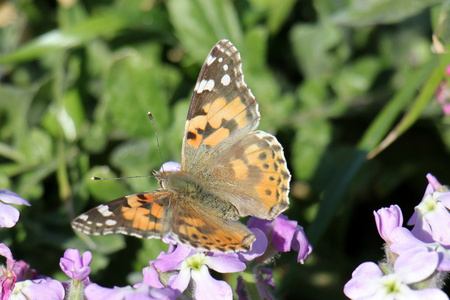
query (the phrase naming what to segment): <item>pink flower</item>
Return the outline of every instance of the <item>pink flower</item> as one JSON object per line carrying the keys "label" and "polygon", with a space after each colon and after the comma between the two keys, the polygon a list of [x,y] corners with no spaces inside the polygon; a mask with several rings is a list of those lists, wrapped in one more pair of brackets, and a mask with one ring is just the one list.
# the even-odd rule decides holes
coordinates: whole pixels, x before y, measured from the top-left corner
{"label": "pink flower", "polygon": [[36,279],[37,275],[36,271],[30,269],[28,264],[23,261],[15,261],[9,248],[4,244],[0,242],[0,255],[5,257],[7,261],[7,267],[2,269],[2,273],[0,276],[0,300],[7,300],[14,295],[14,299],[26,299],[30,300],[47,299],[63,299],[65,294],[63,285],[59,281],[46,277]]}
{"label": "pink flower", "polygon": [[233,299],[233,293],[231,287],[224,281],[214,279],[210,273],[209,268],[221,273],[230,273],[243,271],[246,267],[245,263],[241,262],[236,253],[220,253],[204,252],[189,248],[179,244],[175,249],[171,246],[167,254],[162,252],[146,271],[143,284],[147,284],[156,287],[161,287],[162,283],[159,279],[158,271],[163,273],[176,271],[177,273],[169,278],[167,286],[181,293],[185,291],[191,281],[194,282],[194,293],[195,299]]}
{"label": "pink flower", "polygon": [[303,264],[303,260],[312,252],[312,247],[309,243],[302,227],[296,221],[288,219],[286,215],[281,214],[273,220],[264,220],[253,217],[250,218],[247,224],[248,228],[257,228],[263,231],[269,238],[276,250],[282,252],[287,252],[291,250],[298,251],[298,256],[297,261]]}
{"label": "pink flower", "polygon": [[369,262],[365,262],[355,269],[352,275],[352,279],[345,285],[344,290],[345,295],[351,299],[412,299],[416,300],[425,299],[430,299],[443,300],[448,298],[444,292],[437,288],[427,288],[419,290],[410,288],[410,285],[423,281],[433,274],[438,262],[438,254],[435,252],[429,252],[426,250],[414,250],[398,257],[395,262],[394,267],[391,273],[385,274],[375,263]]}
{"label": "pink flower", "polygon": [[60,260],[60,266],[63,272],[70,278],[74,280],[81,281],[88,279],[91,269],[89,266],[92,260],[92,255],[90,251],[85,251],[81,257],[78,249],[67,249],[64,254],[64,256]]}

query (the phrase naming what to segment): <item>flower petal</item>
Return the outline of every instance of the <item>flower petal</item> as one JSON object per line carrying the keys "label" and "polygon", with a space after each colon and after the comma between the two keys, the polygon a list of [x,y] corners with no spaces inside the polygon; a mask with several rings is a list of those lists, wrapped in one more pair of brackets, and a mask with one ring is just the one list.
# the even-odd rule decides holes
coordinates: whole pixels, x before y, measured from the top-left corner
{"label": "flower petal", "polygon": [[[155,289],[146,285],[140,287],[135,289],[129,286],[123,287],[118,287],[110,288],[102,287],[96,284],[91,284],[86,287],[85,291],[85,295],[88,300],[106,299],[111,300],[145,300],[162,299],[164,300],[175,299],[175,293],[167,293],[161,289]],[[152,290],[157,290],[154,294]]]}
{"label": "flower petal", "polygon": [[284,215],[280,214],[275,220],[275,224],[273,228],[272,235],[272,241],[276,249],[281,252],[287,252],[291,250],[292,241],[294,237],[294,235],[297,230],[297,221],[290,220]]}
{"label": "flower petal", "polygon": [[352,279],[347,282],[344,287],[344,294],[351,299],[369,299],[370,296],[375,295],[379,287],[379,280],[383,275],[382,271],[375,263],[371,262],[365,262],[356,268],[352,274]]}
{"label": "flower petal", "polygon": [[168,287],[169,287],[182,293],[187,287],[191,278],[191,270],[190,268],[186,268],[181,270],[178,274],[170,277],[168,281]]}
{"label": "flower petal", "polygon": [[402,226],[403,218],[401,210],[398,205],[392,205],[388,208],[382,208],[375,212],[374,210],[374,215],[377,227],[379,234],[383,239],[386,243],[391,244],[390,235],[393,230],[397,228]]}
{"label": "flower petal", "polygon": [[221,299],[233,299],[233,292],[230,286],[224,281],[220,281],[215,279],[211,276],[207,267],[204,265],[198,270],[192,270],[192,279],[196,282],[195,289],[195,299],[198,300]]}
{"label": "flower petal", "polygon": [[292,243],[292,247],[294,250],[298,252],[297,261],[302,264],[304,263],[304,259],[306,259],[308,255],[312,252],[313,249],[307,238],[303,228],[302,226],[298,225],[297,227],[297,231],[294,237],[294,239]]}
{"label": "flower petal", "polygon": [[399,255],[394,264],[394,269],[396,274],[401,277],[402,281],[407,284],[419,282],[429,277],[436,269],[438,265],[439,260],[439,256],[437,252],[431,251],[423,247],[416,247]]}
{"label": "flower petal", "polygon": [[148,286],[159,288],[163,288],[164,286],[161,282],[159,278],[159,274],[153,265],[153,261],[150,261],[150,266],[143,268],[142,272],[143,274],[143,280],[141,284],[138,284],[133,287],[138,287],[142,285],[143,284],[150,285]]}
{"label": "flower petal", "polygon": [[223,273],[230,273],[239,272],[245,270],[246,264],[239,260],[237,253],[225,253],[227,254],[219,253],[213,253],[212,256],[207,256],[205,263],[209,268],[213,269],[218,272]]}
{"label": "flower petal", "polygon": [[0,228],[4,227],[9,228],[13,227],[17,222],[19,218],[20,212],[19,214],[19,210],[12,206],[4,204],[4,203],[0,201]]}
{"label": "flower petal", "polygon": [[162,252],[154,262],[154,267],[158,270],[164,272],[181,269],[181,264],[187,257],[196,252],[196,250],[186,247],[182,245],[178,245],[176,249],[172,253],[164,254]]}
{"label": "flower petal", "polygon": [[431,229],[431,233],[434,241],[438,242],[445,246],[450,246],[450,231],[447,229],[450,228],[450,214],[445,206],[441,202],[437,202],[434,210],[424,215],[424,219],[429,225]]}
{"label": "flower petal", "polygon": [[7,266],[8,268],[12,268],[12,264],[15,262],[13,257],[12,254],[11,250],[4,243],[0,243],[0,255],[6,258],[7,260]]}
{"label": "flower petal", "polygon": [[241,261],[250,261],[262,255],[263,255],[266,250],[268,245],[268,241],[266,236],[264,232],[258,228],[253,227],[255,228],[250,228],[250,230],[254,234],[256,238],[252,245],[252,249],[249,251],[242,251],[237,253]]}
{"label": "flower petal", "polygon": [[[22,287],[19,291],[14,290],[14,293],[18,293],[23,295],[29,300],[53,299],[52,300],[64,299],[65,293],[63,285],[58,281],[50,278],[48,279],[42,279],[30,280],[22,281]],[[17,284],[15,288],[20,288]]]}
{"label": "flower petal", "polygon": [[446,293],[445,293],[441,290],[437,288],[426,288],[428,289],[416,290],[414,292],[418,298],[419,299],[424,299],[443,300],[447,300],[449,299]]}
{"label": "flower petal", "polygon": [[13,192],[8,190],[3,189],[1,190],[0,191],[0,200],[5,203],[20,205],[24,205],[31,206],[29,202],[24,199],[17,194]]}
{"label": "flower petal", "polygon": [[180,171],[181,169],[181,164],[177,162],[169,161],[170,162],[165,162],[161,167],[159,171],[160,172],[173,172]]}

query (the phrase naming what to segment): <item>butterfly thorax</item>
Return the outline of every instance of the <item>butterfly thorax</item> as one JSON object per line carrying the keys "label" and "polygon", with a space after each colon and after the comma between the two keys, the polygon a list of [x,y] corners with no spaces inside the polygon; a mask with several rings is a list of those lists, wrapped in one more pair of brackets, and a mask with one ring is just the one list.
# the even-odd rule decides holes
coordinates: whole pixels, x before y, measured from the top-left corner
{"label": "butterfly thorax", "polygon": [[[155,175],[158,179],[162,188],[172,191],[177,196],[177,201],[185,201],[191,203],[195,206],[202,205],[201,207],[209,213],[217,211],[218,215],[230,220],[235,220],[239,219],[239,213],[235,206],[219,197],[210,191],[206,189],[201,179],[199,179],[190,173],[185,171],[177,171],[173,172],[156,172]],[[210,210],[209,208],[215,208],[214,210]]]}

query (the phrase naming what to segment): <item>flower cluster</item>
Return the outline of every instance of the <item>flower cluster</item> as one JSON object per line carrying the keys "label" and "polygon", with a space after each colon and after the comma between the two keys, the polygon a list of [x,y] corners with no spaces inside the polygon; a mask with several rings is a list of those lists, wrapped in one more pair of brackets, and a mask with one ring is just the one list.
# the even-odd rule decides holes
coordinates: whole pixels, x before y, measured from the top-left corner
{"label": "flower cluster", "polygon": [[274,288],[274,283],[271,270],[263,267],[265,261],[273,257],[276,253],[275,249],[280,252],[286,252],[292,249],[298,252],[298,261],[302,262],[311,253],[312,249],[306,238],[302,227],[298,225],[296,221],[290,221],[285,215],[281,215],[270,221],[250,218],[247,225],[256,237],[251,251],[234,253],[205,252],[179,245],[175,246],[171,244],[167,253],[163,252],[143,270],[144,279],[142,283],[137,284],[134,288],[141,288],[144,284],[154,288],[174,290],[176,297],[182,293],[194,299],[233,299],[233,292],[231,287],[227,282],[213,278],[210,273],[210,269],[220,273],[233,273],[248,270],[253,273],[250,277],[256,280],[258,295],[250,296],[244,280],[240,276],[236,292],[243,298],[261,298],[270,299],[270,290]]}
{"label": "flower cluster", "polygon": [[[206,252],[176,244],[173,240],[167,239],[169,246],[167,253],[162,251],[156,259],[149,262],[149,266],[143,269],[143,281],[133,286],[106,288],[90,281],[92,254],[88,250],[82,254],[76,249],[67,249],[60,261],[60,269],[71,279],[66,282],[60,282],[47,276],[41,276],[24,261],[15,261],[9,247],[0,242],[0,256],[6,257],[6,267],[0,268],[0,300],[13,299],[163,299],[171,300],[183,296],[195,299],[233,299],[233,290],[226,281],[216,279],[210,274],[210,270],[220,273],[240,273],[236,291],[241,299],[250,298],[274,299],[270,294],[275,287],[271,269],[265,267],[265,263],[273,258],[277,252],[298,251],[297,261],[301,263],[313,250],[306,238],[303,228],[283,215],[279,215],[275,220],[262,220],[250,218],[247,225],[256,237],[251,251],[232,253]],[[0,194],[0,227],[13,227],[19,218],[19,210],[7,204],[16,204],[29,205],[29,203],[13,192],[2,190]],[[165,170],[171,170],[180,165],[173,163],[164,165]],[[258,288],[250,290],[247,284],[253,284]]]}
{"label": "flower cluster", "polygon": [[385,247],[386,259],[378,265],[372,262],[366,262],[357,267],[353,273],[352,278],[344,287],[344,293],[351,299],[450,299],[442,290],[444,278],[450,270],[450,233],[448,229],[450,225],[450,191],[446,187],[441,185],[434,176],[428,173],[427,178],[429,183],[424,196],[419,205],[415,207],[415,212],[409,220],[407,225],[414,225],[411,231],[402,226],[404,220],[399,206],[393,205],[389,208],[383,208],[374,213],[378,232],[386,243]]}

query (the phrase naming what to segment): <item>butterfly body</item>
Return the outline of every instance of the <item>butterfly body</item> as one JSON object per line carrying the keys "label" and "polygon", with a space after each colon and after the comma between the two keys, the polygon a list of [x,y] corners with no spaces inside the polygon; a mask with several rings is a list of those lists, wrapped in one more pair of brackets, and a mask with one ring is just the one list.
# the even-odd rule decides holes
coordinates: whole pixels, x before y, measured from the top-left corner
{"label": "butterfly body", "polygon": [[287,208],[290,177],[282,147],[273,135],[262,131],[255,131],[260,119],[257,102],[243,79],[242,66],[239,53],[232,43],[226,40],[221,40],[212,49],[203,66],[195,87],[187,117],[182,149],[180,170],[162,170],[154,173],[162,189],[125,196],[94,208],[76,218],[71,224],[74,229],[88,234],[99,235],[118,233],[145,238],[157,238],[170,237],[176,241],[195,248],[221,252],[249,250],[255,238],[251,231],[239,221],[239,217],[252,216],[264,219],[273,219]]}
{"label": "butterfly body", "polygon": [[189,205],[194,207],[207,213],[216,215],[219,217],[229,220],[239,220],[239,214],[236,208],[229,202],[222,199],[218,196],[208,190],[204,185],[205,180],[196,178],[190,173],[183,171],[177,171],[175,172],[170,172],[166,178],[162,177],[165,172],[156,173],[155,176],[161,179],[162,187],[173,193],[172,201],[175,202],[172,204],[182,207]]}

